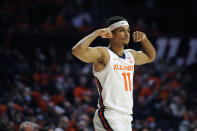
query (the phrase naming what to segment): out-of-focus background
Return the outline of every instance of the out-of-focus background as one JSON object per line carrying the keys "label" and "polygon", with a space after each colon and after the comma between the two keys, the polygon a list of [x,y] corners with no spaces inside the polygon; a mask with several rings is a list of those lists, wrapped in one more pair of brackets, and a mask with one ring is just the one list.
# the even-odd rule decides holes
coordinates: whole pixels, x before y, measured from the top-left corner
{"label": "out-of-focus background", "polygon": [[[153,44],[157,51],[157,57],[154,63],[135,67],[134,88],[134,120],[132,123],[133,131],[197,131],[197,89],[196,85],[197,39],[197,15],[196,11],[197,1],[193,0],[182,1],[178,0],[115,0],[111,1],[103,0],[1,0],[0,3],[0,131],[18,131],[21,123],[25,121],[33,122],[39,130],[49,127],[59,131],[94,131],[92,120],[93,116],[96,109],[98,96],[95,82],[92,72],[92,65],[81,62],[74,57],[71,53],[71,49],[81,38],[99,28],[105,27],[106,19],[114,15],[119,15],[124,17],[130,22],[131,33],[137,30],[145,32]],[[98,38],[93,42],[92,46],[108,46],[108,41]],[[134,43],[132,40],[127,48],[132,48],[136,50],[141,50],[140,43]]]}

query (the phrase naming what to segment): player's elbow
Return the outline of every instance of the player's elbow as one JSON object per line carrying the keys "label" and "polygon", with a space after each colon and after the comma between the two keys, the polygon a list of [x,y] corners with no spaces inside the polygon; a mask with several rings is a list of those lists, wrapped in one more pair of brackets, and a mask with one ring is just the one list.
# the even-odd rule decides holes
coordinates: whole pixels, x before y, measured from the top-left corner
{"label": "player's elbow", "polygon": [[75,47],[73,47],[72,50],[72,54],[75,56],[79,56],[80,54],[80,49],[79,49]]}
{"label": "player's elbow", "polygon": [[72,50],[71,50],[73,55],[75,56],[77,53],[76,47],[75,49],[73,46]]}
{"label": "player's elbow", "polygon": [[89,57],[86,57],[85,52],[79,48],[72,48],[72,53],[75,57],[84,62],[88,63],[92,62],[89,60]]}
{"label": "player's elbow", "polygon": [[153,62],[156,58],[156,51],[150,58],[150,62]]}
{"label": "player's elbow", "polygon": [[153,62],[155,60],[155,56],[154,58],[150,58],[150,62]]}

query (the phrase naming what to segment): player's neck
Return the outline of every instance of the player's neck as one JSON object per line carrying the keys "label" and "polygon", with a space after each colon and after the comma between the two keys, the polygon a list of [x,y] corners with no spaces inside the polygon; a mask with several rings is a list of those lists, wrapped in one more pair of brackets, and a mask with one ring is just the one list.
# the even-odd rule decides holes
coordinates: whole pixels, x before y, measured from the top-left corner
{"label": "player's neck", "polygon": [[111,45],[110,43],[109,47],[113,52],[120,56],[123,56],[124,46],[122,45]]}

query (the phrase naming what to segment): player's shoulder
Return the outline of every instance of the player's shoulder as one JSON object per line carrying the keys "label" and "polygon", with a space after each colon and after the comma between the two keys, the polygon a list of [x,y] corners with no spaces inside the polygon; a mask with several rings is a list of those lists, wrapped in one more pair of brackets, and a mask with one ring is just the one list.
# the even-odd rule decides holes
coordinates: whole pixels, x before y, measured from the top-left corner
{"label": "player's shoulder", "polygon": [[99,59],[100,64],[101,63],[106,63],[104,64],[108,63],[109,59],[109,53],[106,47],[100,46],[96,46],[98,47],[94,47],[100,52],[101,56],[101,59]]}
{"label": "player's shoulder", "polygon": [[136,50],[132,49],[127,49],[127,51],[129,51],[132,55],[135,60],[136,60],[137,52]]}
{"label": "player's shoulder", "polygon": [[133,55],[137,54],[136,53],[136,51],[132,49],[127,49],[125,50],[129,52]]}
{"label": "player's shoulder", "polygon": [[125,49],[126,51],[133,52],[137,52],[133,49]]}

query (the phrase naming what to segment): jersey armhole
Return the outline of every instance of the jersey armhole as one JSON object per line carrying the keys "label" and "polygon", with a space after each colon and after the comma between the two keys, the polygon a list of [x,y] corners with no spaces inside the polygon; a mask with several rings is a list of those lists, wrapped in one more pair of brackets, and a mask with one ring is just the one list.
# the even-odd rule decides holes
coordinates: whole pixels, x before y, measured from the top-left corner
{"label": "jersey armhole", "polygon": [[134,61],[135,64],[135,59],[133,55],[130,50],[133,50],[131,49],[126,49],[128,50],[124,50],[131,56],[132,56],[132,57]]}
{"label": "jersey armhole", "polygon": [[92,67],[93,74],[97,75],[102,74],[108,69],[110,61],[110,56],[111,58],[110,53],[107,47],[105,47],[109,54],[109,60],[105,67],[104,68],[104,69],[98,72],[96,72],[94,68],[94,63],[93,65],[93,69]]}

